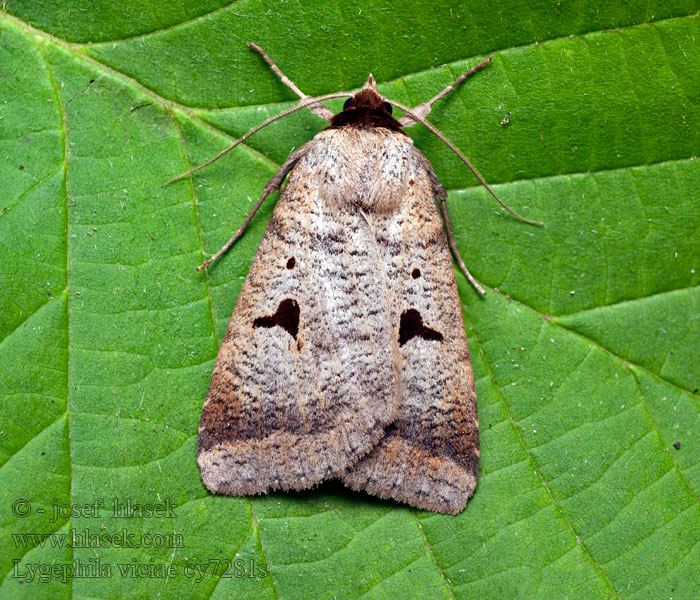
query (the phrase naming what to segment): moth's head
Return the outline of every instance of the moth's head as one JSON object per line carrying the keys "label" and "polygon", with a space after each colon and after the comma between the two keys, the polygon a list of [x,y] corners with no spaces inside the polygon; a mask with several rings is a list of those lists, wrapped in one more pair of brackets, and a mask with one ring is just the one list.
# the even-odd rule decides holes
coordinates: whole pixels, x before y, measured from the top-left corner
{"label": "moth's head", "polygon": [[331,128],[349,126],[372,127],[382,127],[398,131],[402,131],[400,123],[392,115],[392,105],[388,102],[378,93],[376,83],[372,75],[370,74],[362,89],[346,100],[342,111],[334,116],[331,120]]}

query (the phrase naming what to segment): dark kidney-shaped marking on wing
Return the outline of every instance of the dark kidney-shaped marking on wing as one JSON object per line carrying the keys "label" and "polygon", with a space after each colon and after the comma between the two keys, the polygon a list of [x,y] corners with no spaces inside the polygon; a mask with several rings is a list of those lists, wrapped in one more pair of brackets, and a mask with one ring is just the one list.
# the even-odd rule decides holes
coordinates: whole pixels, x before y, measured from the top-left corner
{"label": "dark kidney-shaped marking on wing", "polygon": [[299,327],[299,323],[300,309],[298,303],[293,299],[288,298],[280,302],[276,311],[273,315],[265,316],[256,318],[253,323],[253,327],[257,328],[261,327],[268,328],[279,326],[284,329],[296,340]]}
{"label": "dark kidney-shaped marking on wing", "polygon": [[402,346],[411,339],[415,337],[420,337],[426,340],[431,340],[442,341],[443,337],[441,333],[424,325],[421,314],[415,309],[408,309],[403,312],[400,319],[399,338],[399,345]]}

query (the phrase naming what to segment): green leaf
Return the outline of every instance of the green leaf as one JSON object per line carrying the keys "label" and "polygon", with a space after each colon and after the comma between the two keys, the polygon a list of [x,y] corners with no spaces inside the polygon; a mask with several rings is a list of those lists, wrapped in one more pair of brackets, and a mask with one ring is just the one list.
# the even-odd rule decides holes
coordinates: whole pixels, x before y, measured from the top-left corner
{"label": "green leaf", "polygon": [[[112,2],[7,0],[0,13],[0,350],[0,598],[684,598],[700,598],[700,211],[700,74],[698,1],[568,2],[384,3],[368,0],[332,4],[309,2]],[[542,229],[517,221],[497,205],[447,148],[418,126],[409,131],[446,185],[459,251],[489,294],[481,300],[458,273],[477,387],[482,446],[479,486],[464,512],[454,517],[413,510],[328,483],[310,491],[243,498],[213,497],[203,488],[195,458],[198,420],[217,350],[274,201],[269,201],[241,240],[207,274],[194,269],[235,231],[280,163],[324,126],[317,117],[297,112],[191,178],[166,187],[162,183],[211,157],[257,123],[291,105],[295,98],[245,42],[257,41],[301,89],[312,95],[357,88],[372,71],[385,95],[411,106],[428,99],[481,58],[493,55],[492,64],[435,105],[429,119],[462,149],[512,208],[547,225]],[[123,517],[126,502],[159,510]]]}

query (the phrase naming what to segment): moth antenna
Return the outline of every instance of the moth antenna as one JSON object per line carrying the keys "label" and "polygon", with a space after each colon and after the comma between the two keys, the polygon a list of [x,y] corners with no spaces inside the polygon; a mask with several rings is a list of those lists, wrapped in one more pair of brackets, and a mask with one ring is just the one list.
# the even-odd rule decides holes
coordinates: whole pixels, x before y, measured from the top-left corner
{"label": "moth antenna", "polygon": [[338,93],[322,96],[308,100],[269,119],[260,125],[256,127],[236,141],[230,146],[208,161],[166,182],[166,186],[187,176],[211,164],[229,152],[256,133],[270,124],[299,110],[306,108],[315,103],[326,100],[351,96],[353,94],[347,93]]}
{"label": "moth antenna", "polygon": [[503,202],[487,183],[483,177],[477,170],[453,143],[449,140],[438,130],[426,120],[406,107],[394,101],[384,98],[384,100],[403,111],[412,119],[422,124],[442,141],[461,159],[483,186],[498,202],[502,206],[515,217],[530,224],[544,226],[545,223],[528,219],[520,215]]}
{"label": "moth antenna", "polygon": [[[309,99],[312,97],[303,93],[277,66],[261,47],[252,42],[248,42],[248,46],[258,52],[276,75],[278,76],[283,83],[303,100]],[[333,114],[328,108],[320,104],[315,104],[308,107],[311,112],[328,121],[332,118]]]}
{"label": "moth antenna", "polygon": [[[412,112],[422,117],[426,117],[431,111],[431,107],[435,102],[443,97],[454,89],[463,81],[477,71],[490,63],[492,59],[491,56],[464,73],[430,100],[420,104],[413,108]],[[402,126],[409,126],[418,122],[411,118],[407,119],[401,118],[400,122]]]}

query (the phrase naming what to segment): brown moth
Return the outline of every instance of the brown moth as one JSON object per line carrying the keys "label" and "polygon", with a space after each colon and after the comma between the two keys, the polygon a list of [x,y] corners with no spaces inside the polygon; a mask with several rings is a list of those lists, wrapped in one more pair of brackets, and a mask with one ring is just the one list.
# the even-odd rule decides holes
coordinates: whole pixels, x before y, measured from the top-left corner
{"label": "brown moth", "polygon": [[[487,185],[455,147],[424,120],[434,102],[489,60],[470,70],[429,102],[410,110],[381,96],[371,75],[360,92],[311,98],[299,91],[258,47],[250,43],[303,102],[267,122],[237,142],[234,146],[265,125],[305,106],[331,124],[289,157],[266,187],[254,210],[228,244],[201,268],[211,263],[237,239],[265,197],[287,180],[244,283],[216,362],[201,418],[197,454],[204,484],[214,493],[242,495],[307,488],[335,476],[352,488],[442,513],[459,514],[476,487],[479,455],[478,422],[474,382],[449,245],[468,279],[483,293],[458,256],[446,211],[446,193],[429,162],[402,129],[420,121],[444,140]],[[319,100],[350,95],[342,112],[334,116]],[[392,117],[392,104],[406,112],[400,120]],[[443,208],[447,235],[439,207]]]}

